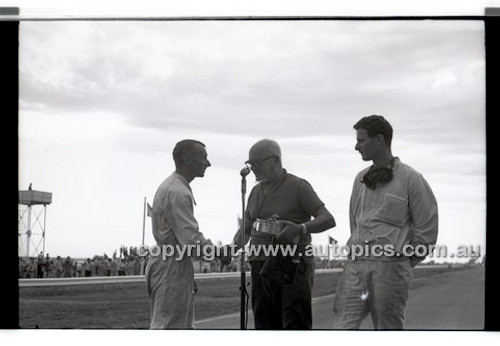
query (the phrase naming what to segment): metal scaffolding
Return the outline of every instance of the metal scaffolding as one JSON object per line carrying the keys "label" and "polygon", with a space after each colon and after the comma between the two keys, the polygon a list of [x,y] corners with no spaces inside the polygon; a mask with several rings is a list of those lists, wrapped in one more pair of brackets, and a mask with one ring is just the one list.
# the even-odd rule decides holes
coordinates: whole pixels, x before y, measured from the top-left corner
{"label": "metal scaffolding", "polygon": [[51,204],[52,200],[52,193],[32,190],[30,185],[29,189],[24,191],[19,191],[18,222],[18,255],[22,257],[34,257],[38,256],[40,252],[45,256],[45,245],[46,223],[47,205]]}

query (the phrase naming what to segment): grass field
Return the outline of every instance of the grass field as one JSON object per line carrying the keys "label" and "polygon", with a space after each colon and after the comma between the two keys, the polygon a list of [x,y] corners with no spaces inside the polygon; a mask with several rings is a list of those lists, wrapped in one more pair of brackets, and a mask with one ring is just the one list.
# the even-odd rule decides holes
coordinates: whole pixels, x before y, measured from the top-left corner
{"label": "grass field", "polygon": [[[20,328],[65,329],[144,329],[149,328],[149,302],[146,295],[144,283],[125,283],[121,284],[106,284],[71,286],[35,287],[24,287],[19,290],[19,324]],[[219,279],[207,279],[197,281],[198,291],[196,298],[196,320],[201,320],[212,317],[238,312],[240,306],[239,277]],[[313,297],[319,297],[335,293],[335,288],[341,273],[333,273],[317,273],[314,278]],[[452,270],[463,270],[464,268],[429,268],[414,270],[414,278],[440,274]]]}

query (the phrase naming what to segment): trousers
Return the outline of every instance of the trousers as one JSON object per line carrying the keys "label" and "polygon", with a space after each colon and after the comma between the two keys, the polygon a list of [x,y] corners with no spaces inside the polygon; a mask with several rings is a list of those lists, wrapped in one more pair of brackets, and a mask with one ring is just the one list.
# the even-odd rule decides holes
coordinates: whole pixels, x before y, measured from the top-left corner
{"label": "trousers", "polygon": [[413,278],[409,260],[397,261],[369,260],[358,259],[347,262],[338,284],[333,308],[334,312],[334,329],[358,329],[363,320],[370,312],[375,329],[403,329],[404,327],[406,305]]}
{"label": "trousers", "polygon": [[150,329],[194,329],[195,307],[195,299],[194,301],[195,289],[194,274],[191,259],[187,257],[181,261],[177,261],[172,257],[168,258],[164,261],[159,257],[151,257],[146,268],[146,291],[150,300]]}
{"label": "trousers", "polygon": [[261,271],[266,261],[256,260],[251,262],[251,288],[252,305],[254,316],[255,329],[271,329],[275,330],[288,329],[312,329],[312,323],[311,292],[312,282],[312,264],[304,261],[298,264],[298,271],[294,278],[293,282],[289,282],[283,275],[261,275]]}

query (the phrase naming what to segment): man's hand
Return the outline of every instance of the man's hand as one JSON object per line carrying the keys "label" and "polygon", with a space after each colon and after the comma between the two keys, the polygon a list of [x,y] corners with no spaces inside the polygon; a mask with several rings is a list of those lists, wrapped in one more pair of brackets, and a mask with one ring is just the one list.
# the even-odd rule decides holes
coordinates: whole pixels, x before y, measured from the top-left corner
{"label": "man's hand", "polygon": [[288,244],[298,244],[299,239],[303,229],[302,225],[290,221],[284,220],[278,221],[283,225],[283,229],[281,231],[275,238],[281,243]]}
{"label": "man's hand", "polygon": [[410,257],[410,264],[413,269],[417,264],[418,264],[425,259],[425,255],[424,257],[421,257],[414,255]]}

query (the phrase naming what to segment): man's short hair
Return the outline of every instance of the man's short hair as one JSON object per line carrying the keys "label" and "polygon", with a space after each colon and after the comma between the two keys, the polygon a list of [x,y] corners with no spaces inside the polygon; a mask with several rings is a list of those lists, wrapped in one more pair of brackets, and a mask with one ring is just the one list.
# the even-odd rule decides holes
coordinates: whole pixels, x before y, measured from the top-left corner
{"label": "man's short hair", "polygon": [[391,145],[393,133],[393,129],[389,122],[382,116],[378,115],[372,115],[361,118],[353,127],[357,130],[362,129],[366,130],[369,136],[373,138],[379,134],[382,134],[385,142],[388,147],[392,146]]}
{"label": "man's short hair", "polygon": [[189,155],[193,154],[197,145],[201,145],[202,147],[206,147],[205,146],[202,142],[195,140],[190,139],[186,139],[181,141],[176,144],[173,150],[173,157],[176,167],[177,167],[183,164],[182,163],[181,157],[184,155]]}

